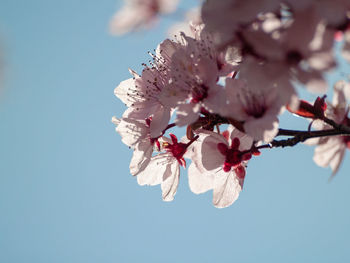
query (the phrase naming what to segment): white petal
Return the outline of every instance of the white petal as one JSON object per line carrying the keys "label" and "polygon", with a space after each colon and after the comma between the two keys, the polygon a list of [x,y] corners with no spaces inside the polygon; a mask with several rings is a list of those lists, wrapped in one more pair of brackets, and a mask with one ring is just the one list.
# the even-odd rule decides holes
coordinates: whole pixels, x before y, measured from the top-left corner
{"label": "white petal", "polygon": [[278,120],[276,116],[268,115],[258,119],[253,119],[253,118],[247,121],[244,125],[245,132],[256,140],[262,140],[267,143],[272,141],[277,134],[278,132]]}
{"label": "white petal", "polygon": [[154,113],[151,124],[150,125],[150,132],[151,138],[155,138],[161,135],[163,131],[167,126],[169,122],[171,113],[171,109],[169,108],[164,107],[160,107],[157,109],[159,110]]}
{"label": "white petal", "polygon": [[177,111],[176,110],[177,116],[175,121],[176,125],[181,127],[187,125],[189,125],[194,122],[198,119],[199,115],[198,110],[199,112],[198,106],[200,109],[200,105],[199,104],[195,104],[189,103],[191,104],[183,104],[179,105]]}
{"label": "white petal", "polygon": [[242,151],[250,149],[253,143],[253,138],[250,136],[246,134],[241,132],[237,129],[231,126],[229,126],[228,130],[230,133],[230,139],[234,139],[235,137],[239,138],[240,142],[239,150]]}
{"label": "white petal", "polygon": [[163,181],[161,185],[162,193],[162,197],[164,201],[171,201],[173,200],[176,193],[179,182],[180,169],[179,164],[176,159],[173,162],[167,165],[167,168],[163,175]]}
{"label": "white petal", "polygon": [[332,176],[334,176],[337,172],[341,164],[345,154],[345,147],[344,145],[344,149],[339,150],[335,155],[333,159],[331,160],[330,165],[330,166],[332,170]]}
{"label": "white petal", "polygon": [[210,171],[214,170],[220,167],[224,164],[225,156],[221,154],[219,150],[218,149],[218,145],[219,143],[223,143],[227,145],[228,146],[227,142],[223,136],[213,132],[212,135],[205,137],[202,144],[200,156],[201,156],[201,164],[196,163],[196,166],[201,165],[205,170]]}
{"label": "white petal", "polygon": [[237,200],[239,194],[242,189],[238,179],[236,177],[235,173],[231,171],[227,173],[222,170],[222,171],[216,174],[215,177],[213,196],[213,202],[214,206],[218,208],[222,208],[230,206],[233,202]]}
{"label": "white petal", "polygon": [[144,141],[140,142],[134,150],[134,151],[130,164],[130,173],[134,176],[136,175],[145,169],[149,163],[151,159],[153,151],[153,146],[150,142]]}
{"label": "white petal", "polygon": [[222,109],[226,103],[227,98],[225,88],[219,85],[213,85],[209,88],[208,92],[208,96],[203,102],[204,107],[210,112],[220,114],[222,110]]}
{"label": "white petal", "polygon": [[[341,137],[339,136],[335,136],[337,137],[331,137],[322,144],[316,147],[315,150],[314,156],[313,158],[316,164],[322,167],[327,167],[331,163],[333,158],[339,154],[340,152],[345,150],[345,145],[342,141]],[[333,164],[335,168],[335,166],[337,165]]]}
{"label": "white petal", "polygon": [[132,78],[128,79],[123,81],[115,88],[114,93],[121,101],[129,107],[131,106],[132,102],[131,100],[130,102],[130,98],[128,95],[128,90],[133,87],[135,86],[135,80]]}
{"label": "white petal", "polygon": [[159,154],[159,155],[152,157],[151,160],[146,168],[137,175],[137,180],[140,186],[141,185],[156,185],[162,183],[163,179],[163,175],[165,172],[167,168],[168,164],[168,155],[164,154]]}
{"label": "white petal", "polygon": [[198,169],[194,163],[191,163],[191,164],[188,169],[188,178],[189,186],[192,192],[196,194],[204,193],[205,192],[211,189],[213,189],[214,181],[214,175],[211,173],[207,173],[205,174]]}
{"label": "white petal", "polygon": [[122,118],[120,121],[119,125],[116,127],[116,131],[120,134],[122,138],[122,142],[128,146],[133,147],[141,140],[143,140],[147,137],[149,133],[149,129],[146,125],[146,123],[143,119],[143,121],[134,120],[129,118]]}

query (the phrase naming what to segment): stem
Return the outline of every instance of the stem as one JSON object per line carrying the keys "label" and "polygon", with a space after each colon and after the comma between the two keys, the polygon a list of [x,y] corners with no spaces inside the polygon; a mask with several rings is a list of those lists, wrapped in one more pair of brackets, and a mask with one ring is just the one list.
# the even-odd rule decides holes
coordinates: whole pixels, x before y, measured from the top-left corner
{"label": "stem", "polygon": [[330,125],[336,129],[340,131],[342,131],[346,133],[350,133],[350,127],[347,126],[342,124],[338,124],[334,121],[326,117],[323,117],[322,120],[326,123]]}
{"label": "stem", "polygon": [[191,141],[187,143],[186,148],[187,148],[195,141],[199,138],[199,135],[196,135],[195,137],[190,140]]}
{"label": "stem", "polygon": [[280,129],[278,134],[277,135],[277,136],[281,135],[282,136],[294,136],[291,138],[289,138],[285,140],[273,140],[271,143],[263,145],[256,147],[256,149],[272,148],[281,147],[290,147],[294,146],[299,143],[311,138],[325,137],[332,136],[349,136],[350,134],[350,130],[349,132],[341,130],[335,129],[316,131],[302,131],[288,130]]}

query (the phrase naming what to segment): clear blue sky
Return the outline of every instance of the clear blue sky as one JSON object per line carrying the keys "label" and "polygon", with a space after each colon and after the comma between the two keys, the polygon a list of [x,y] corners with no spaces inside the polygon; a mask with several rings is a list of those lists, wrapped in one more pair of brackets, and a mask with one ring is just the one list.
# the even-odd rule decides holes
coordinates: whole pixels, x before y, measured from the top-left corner
{"label": "clear blue sky", "polygon": [[[188,188],[186,173],[182,173],[180,186],[174,201],[170,203],[161,202],[160,187],[139,187],[127,168],[132,153],[121,141],[109,119],[114,115],[121,116],[125,107],[113,94],[114,87],[121,81],[129,77],[128,67],[141,70],[140,64],[148,60],[147,51],[153,49],[164,38],[166,27],[174,18],[168,19],[153,30],[121,38],[110,37],[107,32],[108,21],[122,1],[86,1],[2,0],[0,6],[0,38],[5,51],[6,74],[5,85],[0,100],[0,263],[62,263],[187,262],[269,262],[350,262],[350,168],[348,155],[335,180],[328,184],[330,170],[317,167],[312,161],[313,149],[303,145],[291,149],[264,151],[261,157],[253,159],[249,164],[244,190],[235,204],[228,208],[220,210],[211,205],[212,192],[195,196]],[[286,127],[292,127],[296,119],[282,119]]]}

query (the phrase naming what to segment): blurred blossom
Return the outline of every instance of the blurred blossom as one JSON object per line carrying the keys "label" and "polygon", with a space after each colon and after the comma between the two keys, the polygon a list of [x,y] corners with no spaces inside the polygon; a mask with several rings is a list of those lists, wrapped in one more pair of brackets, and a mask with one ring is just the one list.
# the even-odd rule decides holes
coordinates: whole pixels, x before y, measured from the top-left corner
{"label": "blurred blossom", "polygon": [[179,0],[174,0],[170,1],[166,0],[124,0],[124,5],[121,9],[117,11],[113,17],[110,22],[109,29],[111,34],[116,35],[122,35],[129,32],[139,30],[144,28],[151,27],[156,21],[159,15],[168,14],[175,11]]}

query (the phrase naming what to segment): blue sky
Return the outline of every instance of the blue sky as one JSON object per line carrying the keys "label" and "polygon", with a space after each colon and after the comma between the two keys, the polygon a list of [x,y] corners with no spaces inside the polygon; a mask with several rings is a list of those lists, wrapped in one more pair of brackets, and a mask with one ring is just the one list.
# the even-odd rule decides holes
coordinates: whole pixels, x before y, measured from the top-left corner
{"label": "blue sky", "polygon": [[[168,18],[152,30],[119,38],[108,35],[107,28],[109,20],[121,2],[116,0],[102,1],[46,1],[2,0],[0,11],[0,36],[5,55],[5,78],[0,100],[0,239],[0,263],[97,262],[266,262],[346,262],[350,261],[349,160],[347,155],[337,177],[329,184],[330,170],[317,167],[312,161],[313,149],[303,145],[283,150],[277,149],[264,151],[261,157],[253,159],[249,164],[244,190],[235,204],[225,209],[216,209],[211,205],[212,192],[195,196],[188,188],[186,172],[182,173],[180,186],[173,202],[169,203],[162,202],[160,187],[140,187],[128,171],[131,152],[121,141],[109,119],[114,115],[121,116],[126,107],[112,94],[115,87],[120,81],[129,78],[128,67],[141,70],[141,64],[149,59],[147,53],[164,39],[167,26],[174,21],[174,17]],[[308,127],[301,119],[282,117],[285,127]],[[332,74],[330,84],[336,80]]]}

